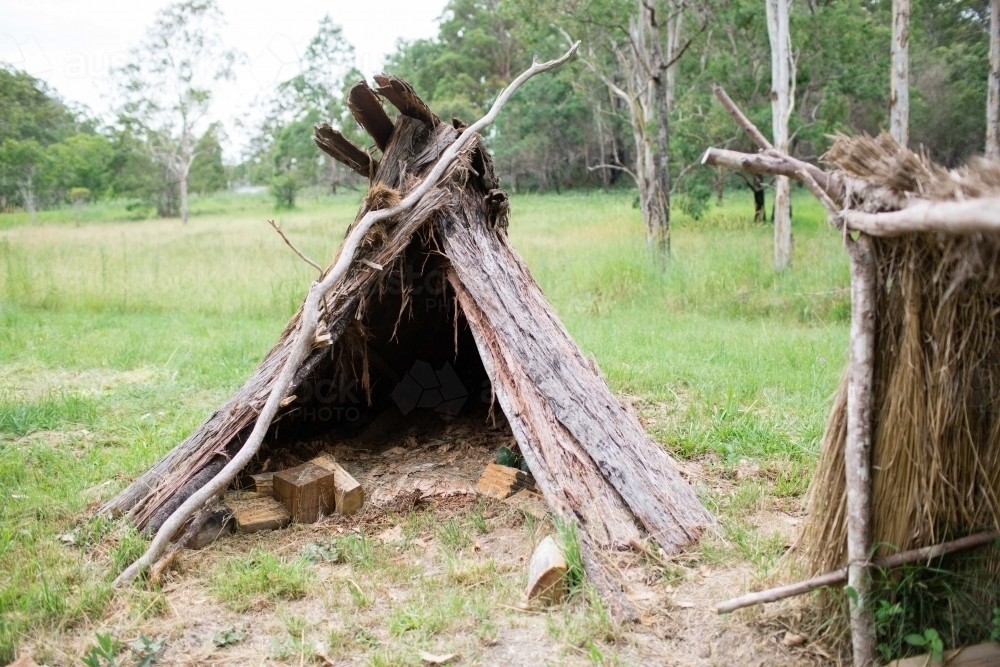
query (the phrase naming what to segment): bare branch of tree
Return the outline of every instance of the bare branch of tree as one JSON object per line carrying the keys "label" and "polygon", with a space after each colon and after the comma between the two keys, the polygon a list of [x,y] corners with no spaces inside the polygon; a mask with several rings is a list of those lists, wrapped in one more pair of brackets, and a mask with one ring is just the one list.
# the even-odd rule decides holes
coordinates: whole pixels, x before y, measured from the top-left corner
{"label": "bare branch of tree", "polygon": [[313,267],[322,274],[323,268],[314,261],[306,256],[293,244],[280,227],[276,224],[274,220],[268,220],[269,225],[277,232],[288,246],[291,249],[304,261]]}

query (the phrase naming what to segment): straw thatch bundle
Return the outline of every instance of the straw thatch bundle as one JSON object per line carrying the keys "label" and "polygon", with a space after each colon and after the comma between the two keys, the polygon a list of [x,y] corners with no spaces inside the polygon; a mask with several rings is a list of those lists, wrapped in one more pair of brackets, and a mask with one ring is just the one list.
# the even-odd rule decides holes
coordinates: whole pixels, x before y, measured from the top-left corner
{"label": "straw thatch bundle", "polygon": [[[873,501],[872,530],[878,555],[930,545],[952,537],[1000,526],[1000,241],[998,235],[951,235],[938,232],[872,239],[877,269],[872,465]],[[954,201],[1000,194],[1000,165],[979,160],[960,170],[949,171],[896,144],[887,134],[879,137],[839,138],[825,158],[841,172],[852,208],[873,212],[900,209],[912,198],[939,201]],[[818,574],[841,567],[847,560],[846,492],[844,462],[847,422],[845,375],[834,403],[808,499],[809,517],[797,559],[809,573]]]}

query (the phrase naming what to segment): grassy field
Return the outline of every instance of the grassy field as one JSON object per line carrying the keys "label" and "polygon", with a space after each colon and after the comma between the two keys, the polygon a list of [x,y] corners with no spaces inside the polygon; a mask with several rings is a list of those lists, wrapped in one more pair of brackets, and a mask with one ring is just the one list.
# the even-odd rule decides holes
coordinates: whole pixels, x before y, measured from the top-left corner
{"label": "grassy field", "polygon": [[[157,607],[157,592],[134,591],[124,603],[116,603],[108,578],[143,550],[143,540],[108,521],[83,519],[87,509],[112,495],[185,436],[244,379],[276,339],[313,278],[313,271],[288,251],[264,220],[273,216],[306,253],[323,264],[331,258],[361,199],[360,192],[304,201],[296,211],[275,213],[264,195],[223,195],[195,200],[189,225],[175,220],[131,221],[124,207],[104,204],[85,209],[78,225],[75,211],[41,212],[39,226],[28,225],[24,214],[0,217],[0,573],[0,664],[40,631],[54,637],[76,626],[96,627],[123,604],[131,610]],[[723,520],[726,538],[703,547],[703,558],[752,560],[761,572],[771,566],[782,547],[741,519],[744,508],[774,498],[799,499],[809,481],[832,392],[845,365],[848,318],[847,258],[808,193],[795,192],[795,265],[779,276],[770,269],[770,226],[751,223],[751,199],[738,192],[697,220],[675,220],[672,261],[662,270],[646,253],[639,214],[627,193],[578,193],[514,196],[510,236],[579,345],[594,356],[616,392],[636,404],[651,433],[673,453],[729,477],[747,464],[775,471],[767,485],[740,486],[723,497],[706,490],[706,501]],[[301,563],[254,552],[236,555],[216,581],[232,583],[242,571],[275,571],[279,589],[307,586],[310,574]],[[376,665],[386,656],[356,633],[343,647]],[[208,594],[227,605],[240,595],[217,583]],[[305,621],[287,615],[282,622],[293,640]],[[571,631],[549,631],[563,643],[580,642]],[[403,622],[398,613],[386,620],[387,637]],[[454,519],[465,527],[477,525],[474,516]],[[347,586],[345,601],[363,594]]]}

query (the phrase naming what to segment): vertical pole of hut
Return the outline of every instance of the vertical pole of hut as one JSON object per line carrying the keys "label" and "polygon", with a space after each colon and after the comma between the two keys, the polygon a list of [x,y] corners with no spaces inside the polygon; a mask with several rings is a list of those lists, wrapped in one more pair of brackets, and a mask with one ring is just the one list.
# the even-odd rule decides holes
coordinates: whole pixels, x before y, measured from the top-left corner
{"label": "vertical pole of hut", "polygon": [[862,234],[855,240],[846,238],[850,261],[851,295],[851,313],[847,407],[847,431],[845,457],[847,500],[848,558],[848,587],[854,591],[850,596],[850,619],[854,667],[869,667],[875,663],[875,640],[871,604],[868,598],[871,584],[870,561],[872,541],[871,510],[872,505],[871,446],[872,441],[876,279],[873,250],[870,239]]}

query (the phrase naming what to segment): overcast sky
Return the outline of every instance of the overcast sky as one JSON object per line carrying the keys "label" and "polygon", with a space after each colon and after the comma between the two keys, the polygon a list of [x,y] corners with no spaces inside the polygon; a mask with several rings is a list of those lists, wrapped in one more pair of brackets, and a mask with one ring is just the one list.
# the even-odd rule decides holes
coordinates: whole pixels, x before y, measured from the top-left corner
{"label": "overcast sky", "polygon": [[[227,45],[246,53],[248,63],[238,69],[235,83],[219,86],[212,114],[224,123],[233,143],[226,150],[228,160],[236,158],[243,142],[235,121],[243,117],[252,123],[259,116],[251,101],[265,97],[275,84],[298,72],[298,58],[315,32],[319,21],[327,13],[344,28],[345,35],[357,50],[358,66],[368,76],[380,70],[383,57],[393,51],[397,40],[430,37],[436,33],[436,22],[447,0],[350,0],[218,0],[227,21],[222,33]],[[171,3],[166,0],[1,0],[0,5],[0,59],[49,83],[65,100],[84,104],[97,114],[105,115],[110,110],[108,67],[122,64],[129,48],[140,41],[157,10]]]}

